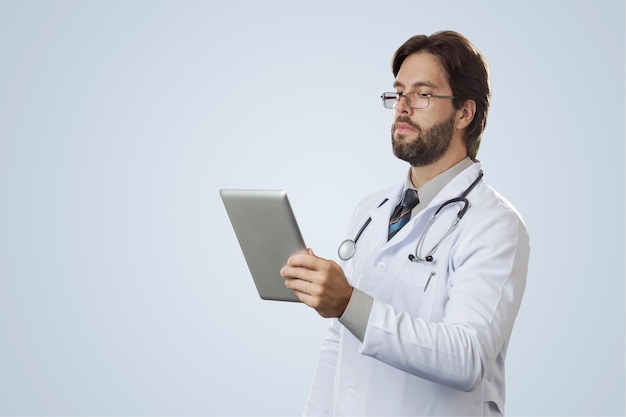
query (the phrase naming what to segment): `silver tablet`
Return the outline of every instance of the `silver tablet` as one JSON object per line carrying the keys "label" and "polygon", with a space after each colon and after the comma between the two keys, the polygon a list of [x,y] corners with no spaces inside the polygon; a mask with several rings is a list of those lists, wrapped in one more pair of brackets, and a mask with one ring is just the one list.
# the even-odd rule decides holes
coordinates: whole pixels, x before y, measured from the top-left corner
{"label": "silver tablet", "polygon": [[281,190],[263,190],[221,189],[220,194],[260,297],[267,300],[292,301],[299,302],[295,294],[284,285],[284,278],[280,276],[280,269],[284,266],[291,255],[306,252],[306,248],[287,196],[286,192]]}

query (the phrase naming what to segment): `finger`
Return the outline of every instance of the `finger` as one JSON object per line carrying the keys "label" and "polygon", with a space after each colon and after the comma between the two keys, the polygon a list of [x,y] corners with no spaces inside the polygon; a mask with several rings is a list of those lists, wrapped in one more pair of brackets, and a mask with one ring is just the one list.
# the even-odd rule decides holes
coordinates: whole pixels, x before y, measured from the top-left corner
{"label": "finger", "polygon": [[294,267],[299,267],[312,270],[316,270],[319,269],[320,259],[314,255],[308,254],[297,254],[299,255],[294,255],[289,258],[287,262],[287,266]]}
{"label": "finger", "polygon": [[314,287],[309,281],[299,279],[291,278],[287,278],[285,281],[285,286],[295,292],[303,302],[303,296],[311,296],[313,291]]}
{"label": "finger", "polygon": [[309,291],[315,287],[308,282],[296,279],[287,279],[285,282],[286,287],[292,290],[301,302],[310,307],[316,308],[319,304],[319,297],[315,294],[308,293]]}
{"label": "finger", "polygon": [[305,300],[308,296],[308,295],[296,289],[292,288],[294,279],[286,279],[285,282],[285,287],[291,290],[297,296],[300,301],[306,304]]}
{"label": "finger", "polygon": [[294,293],[302,303],[310,307],[312,307],[313,301],[313,297],[308,294],[294,290],[293,291]]}
{"label": "finger", "polygon": [[287,265],[280,269],[280,274],[282,277],[295,279],[307,281],[312,282],[314,279],[314,271],[303,267]]}

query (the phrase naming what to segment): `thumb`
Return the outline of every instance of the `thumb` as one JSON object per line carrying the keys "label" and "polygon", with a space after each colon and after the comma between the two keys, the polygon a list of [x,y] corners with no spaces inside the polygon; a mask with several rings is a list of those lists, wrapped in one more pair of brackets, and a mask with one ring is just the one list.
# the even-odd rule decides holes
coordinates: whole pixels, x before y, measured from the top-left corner
{"label": "thumb", "polygon": [[310,255],[318,257],[316,256],[318,255],[315,255],[314,251],[310,248],[307,248],[307,253]]}

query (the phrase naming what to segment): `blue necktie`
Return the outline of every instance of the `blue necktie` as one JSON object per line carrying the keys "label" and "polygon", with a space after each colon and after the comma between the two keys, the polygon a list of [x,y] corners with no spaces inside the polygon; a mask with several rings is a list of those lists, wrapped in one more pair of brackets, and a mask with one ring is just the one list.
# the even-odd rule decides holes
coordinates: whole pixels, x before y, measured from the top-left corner
{"label": "blue necktie", "polygon": [[412,209],[420,202],[417,194],[417,190],[408,188],[405,192],[404,197],[398,206],[394,210],[390,219],[388,237],[388,241],[410,220]]}

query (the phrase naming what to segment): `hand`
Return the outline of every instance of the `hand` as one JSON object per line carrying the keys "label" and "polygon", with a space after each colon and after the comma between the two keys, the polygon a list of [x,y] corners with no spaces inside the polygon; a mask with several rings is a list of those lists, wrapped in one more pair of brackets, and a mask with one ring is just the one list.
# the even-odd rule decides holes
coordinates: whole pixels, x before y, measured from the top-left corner
{"label": "hand", "polygon": [[353,289],[349,284],[340,266],[332,261],[317,257],[309,248],[306,254],[298,254],[289,258],[286,266],[281,269],[280,274],[286,278],[285,283],[286,287],[292,290],[303,303],[313,308],[323,317],[341,317],[346,308],[352,294]]}

